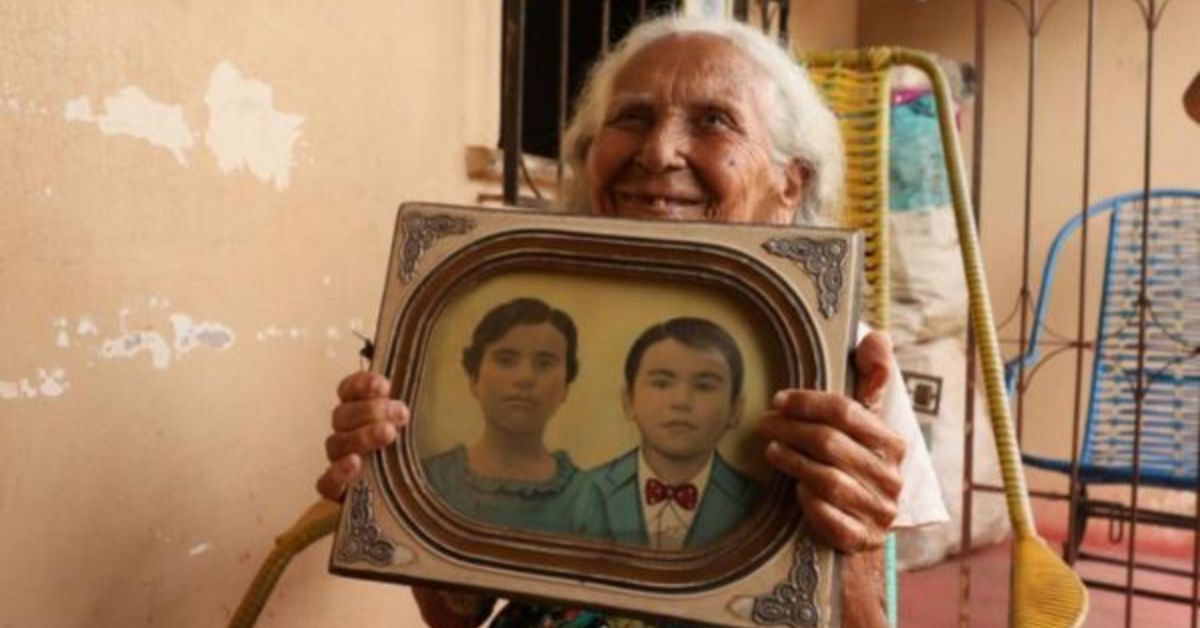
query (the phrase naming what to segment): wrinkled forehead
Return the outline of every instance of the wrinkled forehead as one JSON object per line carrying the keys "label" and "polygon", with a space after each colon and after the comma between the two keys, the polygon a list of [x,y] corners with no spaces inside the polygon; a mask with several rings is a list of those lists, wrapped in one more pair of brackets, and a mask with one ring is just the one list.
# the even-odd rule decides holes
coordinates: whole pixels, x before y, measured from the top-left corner
{"label": "wrinkled forehead", "polygon": [[765,71],[734,43],[718,35],[703,33],[685,33],[666,36],[649,44],[630,58],[616,76],[613,84],[610,104],[614,105],[627,100],[656,100],[666,98],[677,100],[707,99],[749,102],[753,96],[760,93],[769,79]]}

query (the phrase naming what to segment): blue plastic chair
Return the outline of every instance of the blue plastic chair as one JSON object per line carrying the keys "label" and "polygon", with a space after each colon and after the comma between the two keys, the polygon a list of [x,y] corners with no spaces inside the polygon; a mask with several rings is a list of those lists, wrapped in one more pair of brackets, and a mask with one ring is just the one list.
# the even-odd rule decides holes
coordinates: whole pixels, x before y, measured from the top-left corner
{"label": "blue plastic chair", "polygon": [[[1126,522],[1134,515],[1124,504],[1087,498],[1088,485],[1133,483],[1136,395],[1142,393],[1139,485],[1196,491],[1200,426],[1200,190],[1162,189],[1149,193],[1149,257],[1147,261],[1144,365],[1139,386],[1138,364],[1143,206],[1142,191],[1109,198],[1088,208],[1089,229],[1109,229],[1088,406],[1078,461],[1077,507],[1063,552],[1069,563],[1080,557],[1079,546],[1091,517]],[[1011,395],[1022,363],[1027,376],[1043,357],[1042,343],[1058,258],[1066,242],[1082,224],[1082,216],[1075,216],[1057,233],[1047,258],[1028,345],[1022,356],[1006,364],[1006,381]],[[1196,517],[1139,509],[1138,522],[1196,530]],[[1033,467],[1071,474],[1071,460],[1026,453],[1023,460]]]}

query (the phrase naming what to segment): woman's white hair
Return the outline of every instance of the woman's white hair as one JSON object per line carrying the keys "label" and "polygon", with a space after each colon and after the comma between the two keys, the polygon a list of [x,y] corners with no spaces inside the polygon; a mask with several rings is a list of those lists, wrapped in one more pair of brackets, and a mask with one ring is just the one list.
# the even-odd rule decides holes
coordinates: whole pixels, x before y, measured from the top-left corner
{"label": "woman's white hair", "polygon": [[616,78],[626,64],[648,45],[663,38],[678,35],[703,34],[723,38],[735,46],[771,78],[767,102],[769,119],[767,123],[773,161],[781,166],[796,158],[807,170],[803,199],[796,220],[812,224],[831,217],[825,216],[839,203],[843,180],[843,150],[836,117],[826,106],[803,68],[777,43],[756,29],[732,20],[681,16],[664,16],[645,22],[635,28],[607,55],[594,66],[576,104],[576,110],[562,140],[562,155],[573,176],[564,179],[563,197],[568,210],[587,213],[590,205],[590,193],[584,167],[589,147],[604,123]]}

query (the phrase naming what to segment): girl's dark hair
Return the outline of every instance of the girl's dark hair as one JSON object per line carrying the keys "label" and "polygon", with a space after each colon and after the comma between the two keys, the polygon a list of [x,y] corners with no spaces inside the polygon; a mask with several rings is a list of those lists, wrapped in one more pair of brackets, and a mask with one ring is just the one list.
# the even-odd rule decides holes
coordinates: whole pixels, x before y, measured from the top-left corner
{"label": "girl's dark hair", "polygon": [[744,366],[742,357],[735,340],[728,332],[718,325],[708,320],[694,317],[678,317],[654,325],[643,332],[632,345],[627,356],[624,373],[627,390],[633,392],[634,382],[644,354],[651,346],[667,339],[673,339],[693,349],[715,349],[723,355],[731,371],[731,400],[736,400],[741,393],[743,380]]}
{"label": "girl's dark hair", "polygon": [[463,350],[462,363],[471,380],[477,379],[481,362],[488,346],[499,339],[515,326],[549,323],[563,335],[567,343],[566,360],[566,381],[569,385],[575,378],[578,372],[577,349],[577,334],[575,326],[570,316],[538,299],[529,297],[521,297],[495,307],[484,315],[475,328],[472,337],[471,344]]}

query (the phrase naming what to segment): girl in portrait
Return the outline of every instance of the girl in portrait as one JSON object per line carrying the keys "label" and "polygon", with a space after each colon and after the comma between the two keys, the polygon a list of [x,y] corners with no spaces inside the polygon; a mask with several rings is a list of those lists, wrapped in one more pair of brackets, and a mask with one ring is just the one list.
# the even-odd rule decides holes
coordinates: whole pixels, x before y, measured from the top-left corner
{"label": "girl in portrait", "polygon": [[543,439],[546,427],[562,403],[578,372],[576,328],[570,316],[538,299],[525,297],[506,302],[487,312],[474,329],[470,345],[463,350],[462,363],[469,380],[470,391],[480,404],[484,422],[481,435],[473,444],[460,444],[423,460],[424,471],[434,491],[454,509],[478,521],[544,532],[569,533],[569,510],[583,477],[566,450],[549,451]]}

